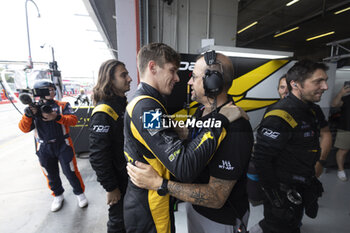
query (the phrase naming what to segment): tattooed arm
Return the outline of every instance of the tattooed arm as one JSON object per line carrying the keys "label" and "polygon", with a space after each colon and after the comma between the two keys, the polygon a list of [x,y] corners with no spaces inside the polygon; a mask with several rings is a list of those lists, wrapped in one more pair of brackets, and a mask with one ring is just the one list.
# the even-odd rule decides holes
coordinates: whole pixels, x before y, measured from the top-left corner
{"label": "tattooed arm", "polygon": [[236,180],[225,180],[216,178],[211,176],[208,184],[187,184],[170,181],[168,184],[169,194],[181,200],[197,205],[205,206],[206,207],[219,209],[223,206],[230,194],[232,189],[236,182]]}
{"label": "tattooed arm", "polygon": [[[232,189],[237,181],[235,180],[225,180],[216,178],[211,176],[208,184],[188,184],[171,181],[169,181],[168,186],[169,194],[179,199],[190,203],[207,207],[219,209],[223,206],[230,194]],[[151,166],[137,161],[135,166],[129,163],[128,162],[127,168],[130,179],[135,185],[141,188],[147,189],[156,190],[161,186],[163,179],[158,174]]]}

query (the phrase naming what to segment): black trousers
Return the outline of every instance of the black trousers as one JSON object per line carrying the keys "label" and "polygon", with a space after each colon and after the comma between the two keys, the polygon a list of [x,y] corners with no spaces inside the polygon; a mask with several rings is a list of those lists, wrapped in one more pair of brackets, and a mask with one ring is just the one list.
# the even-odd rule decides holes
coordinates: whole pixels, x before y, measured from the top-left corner
{"label": "black trousers", "polygon": [[303,204],[299,205],[295,205],[291,203],[287,204],[281,208],[277,208],[273,206],[268,201],[264,201],[264,219],[259,222],[260,227],[262,228],[264,233],[300,233],[300,225],[303,215],[303,211],[304,207]]}
{"label": "black trousers", "polygon": [[123,215],[123,196],[118,202],[118,203],[111,206],[110,205],[109,212],[109,219],[107,223],[107,227],[108,233],[123,233],[127,232],[125,230]]}

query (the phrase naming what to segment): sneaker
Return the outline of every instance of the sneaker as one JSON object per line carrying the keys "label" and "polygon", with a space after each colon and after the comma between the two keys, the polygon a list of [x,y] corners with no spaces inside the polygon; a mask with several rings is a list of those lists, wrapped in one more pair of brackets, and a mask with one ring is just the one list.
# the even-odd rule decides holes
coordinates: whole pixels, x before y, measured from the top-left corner
{"label": "sneaker", "polygon": [[86,207],[88,205],[88,201],[84,193],[81,194],[77,195],[76,195],[78,200],[78,204],[80,208]]}
{"label": "sneaker", "polygon": [[54,212],[55,212],[61,209],[62,208],[64,199],[63,194],[62,194],[58,196],[55,196],[53,201],[51,205],[51,211]]}
{"label": "sneaker", "polygon": [[340,171],[338,171],[337,174],[338,178],[343,181],[347,181],[348,179],[344,170]]}

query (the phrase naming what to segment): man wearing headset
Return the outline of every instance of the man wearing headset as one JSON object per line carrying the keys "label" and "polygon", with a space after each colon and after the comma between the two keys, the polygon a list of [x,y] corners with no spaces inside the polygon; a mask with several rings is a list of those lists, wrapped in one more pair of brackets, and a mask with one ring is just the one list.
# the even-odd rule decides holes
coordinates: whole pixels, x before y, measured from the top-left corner
{"label": "man wearing headset", "polygon": [[[193,182],[193,184],[168,181],[168,188],[169,194],[177,198],[191,203],[186,203],[188,231],[190,233],[205,233],[218,232],[223,233],[246,232],[247,221],[249,216],[249,205],[246,190],[246,174],[253,144],[253,138],[252,129],[248,120],[242,118],[231,123],[227,129],[227,135],[220,145],[213,157],[205,168]],[[232,80],[234,76],[232,63],[229,58],[221,54],[217,54],[213,51],[209,51],[197,59],[192,76],[188,83],[192,87],[191,98],[201,104],[198,108],[192,119],[203,121],[209,119],[226,104],[234,101],[227,94],[228,89],[232,86]],[[139,187],[156,190],[162,185],[163,178],[157,174],[151,166],[138,162],[135,167],[129,163],[127,168],[132,181]],[[204,129],[199,127],[194,127],[189,130],[187,139],[191,140]]]}
{"label": "man wearing headset", "polygon": [[124,121],[124,132],[125,138],[124,153],[128,161],[132,163],[138,161],[149,164],[164,178],[157,191],[142,189],[129,182],[124,201],[124,221],[127,232],[167,233],[174,232],[173,207],[168,193],[167,184],[171,175],[182,181],[192,181],[205,166],[225,136],[229,122],[241,117],[241,110],[231,104],[227,104],[221,108],[219,112],[215,114],[212,119],[216,123],[217,127],[203,129],[195,138],[188,142],[181,141],[174,128],[165,126],[162,122],[167,116],[166,102],[163,96],[171,93],[174,86],[179,80],[177,73],[180,62],[180,57],[172,48],[162,43],[152,43],[142,47],[139,52],[137,58],[141,82],[133,100],[127,105]]}
{"label": "man wearing headset", "polygon": [[64,189],[59,174],[58,162],[60,162],[62,170],[73,188],[73,193],[77,196],[79,208],[87,207],[88,202],[84,194],[85,187],[77,166],[72,140],[69,135],[69,127],[77,124],[77,117],[74,115],[69,103],[54,100],[56,87],[51,80],[39,80],[34,85],[34,90],[46,92],[50,93],[40,100],[46,107],[49,106],[49,111],[44,111],[36,106],[30,106],[26,108],[25,113],[19,123],[20,130],[27,133],[34,129],[37,145],[37,155],[44,174],[48,180],[48,185],[51,190],[54,197],[51,207],[51,211],[55,212],[61,209],[64,200],[63,195]]}
{"label": "man wearing headset", "polygon": [[266,199],[264,203],[264,219],[252,228],[249,232],[280,233],[300,233],[300,224],[304,210],[306,215],[312,218],[317,216],[318,207],[317,200],[322,194],[323,190],[322,185],[315,176],[315,165],[320,158],[321,151],[319,138],[321,125],[316,115],[321,111],[319,106],[313,103],[320,101],[323,92],[328,89],[326,72],[328,67],[322,63],[315,63],[306,59],[295,64],[287,73],[287,83],[290,94],[278,102],[265,114],[257,133],[257,141],[254,147],[254,155],[253,159]]}

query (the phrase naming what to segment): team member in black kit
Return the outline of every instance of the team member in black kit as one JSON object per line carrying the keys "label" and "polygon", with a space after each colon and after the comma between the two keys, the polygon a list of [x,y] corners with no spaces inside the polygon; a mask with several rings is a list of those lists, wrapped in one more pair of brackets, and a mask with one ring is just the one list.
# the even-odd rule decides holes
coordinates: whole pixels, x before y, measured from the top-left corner
{"label": "team member in black kit", "polygon": [[279,233],[295,233],[300,232],[300,224],[304,211],[310,218],[315,218],[318,210],[317,200],[321,195],[323,191],[322,185],[315,176],[315,164],[319,160],[321,151],[319,142],[320,124],[316,115],[321,109],[314,103],[320,101],[323,92],[328,89],[327,82],[326,66],[321,63],[315,63],[307,59],[296,63],[287,73],[287,83],[290,94],[273,106],[264,116],[257,133],[257,142],[254,148],[254,156],[253,161],[256,167],[266,198],[264,205],[264,219],[251,229],[250,232]]}
{"label": "team member in black kit", "polygon": [[[246,185],[247,178],[246,174],[254,140],[252,130],[248,120],[242,118],[232,122],[228,128],[227,135],[206,167],[194,181],[193,184],[176,182],[170,180],[168,183],[169,194],[179,199],[191,203],[186,203],[187,223],[188,233],[227,233],[246,232],[246,228],[249,215],[249,206]],[[232,98],[227,95],[227,91],[231,86],[234,75],[232,62],[229,58],[221,54],[217,54],[213,51],[209,51],[197,59],[191,78],[188,83],[192,89],[191,99],[201,104],[191,119],[198,121],[206,121],[227,102],[232,102]],[[139,187],[156,190],[161,186],[163,179],[150,166],[137,161],[136,167],[129,163],[127,167],[132,182]],[[207,80],[211,78],[216,79],[220,79],[221,75],[223,82],[221,88],[214,95],[208,91]],[[192,140],[204,127],[192,127],[188,133],[188,139]],[[208,75],[208,70],[212,71],[216,71],[222,74],[216,77]],[[214,62],[209,60],[210,57],[214,58]],[[215,101],[218,107],[215,109]]]}
{"label": "team member in black kit", "polygon": [[170,178],[171,174],[183,181],[189,181],[196,177],[205,166],[223,139],[229,122],[238,118],[239,109],[231,104],[223,106],[218,113],[214,115],[212,120],[218,123],[216,128],[205,128],[189,144],[181,141],[174,129],[161,126],[161,116],[168,115],[163,95],[169,95],[179,78],[177,72],[180,62],[179,55],[170,47],[161,43],[152,43],[141,48],[138,54],[138,68],[141,78],[141,82],[134,98],[127,106],[124,123],[124,129],[125,140],[124,147],[125,155],[130,162],[140,161],[149,164],[164,178],[164,182],[158,191],[142,189],[129,182],[124,201],[124,219],[127,232],[167,233],[174,232],[174,226],[172,208],[169,195],[166,188],[166,183]]}
{"label": "team member in black kit", "polygon": [[93,99],[96,106],[92,114],[90,126],[90,134],[89,138],[90,148],[90,162],[97,175],[97,179],[101,184],[107,193],[107,203],[109,206],[109,220],[107,224],[108,229],[108,233],[121,232],[125,232],[123,218],[123,197],[125,193],[127,184],[127,176],[125,168],[126,164],[123,153],[123,146],[124,142],[123,131],[123,120],[126,104],[127,104],[125,94],[130,88],[131,79],[127,70],[122,62],[113,59],[105,62],[100,67],[97,85],[93,88]]}

